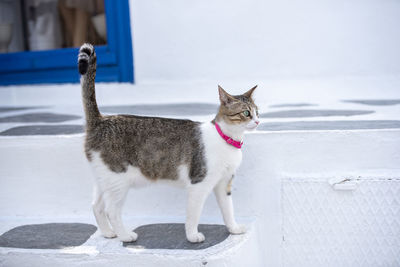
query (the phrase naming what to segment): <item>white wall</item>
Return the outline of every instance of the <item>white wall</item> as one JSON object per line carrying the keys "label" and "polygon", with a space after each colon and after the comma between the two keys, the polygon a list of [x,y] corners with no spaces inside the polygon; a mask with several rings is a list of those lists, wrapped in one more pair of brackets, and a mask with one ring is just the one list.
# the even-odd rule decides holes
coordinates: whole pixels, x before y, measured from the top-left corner
{"label": "white wall", "polygon": [[160,81],[216,81],[249,80],[254,81],[273,78],[283,78],[348,75],[375,75],[400,73],[400,8],[400,2],[393,0],[317,0],[295,1],[249,0],[245,1],[233,0],[213,0],[195,1],[173,0],[130,0],[136,83]]}

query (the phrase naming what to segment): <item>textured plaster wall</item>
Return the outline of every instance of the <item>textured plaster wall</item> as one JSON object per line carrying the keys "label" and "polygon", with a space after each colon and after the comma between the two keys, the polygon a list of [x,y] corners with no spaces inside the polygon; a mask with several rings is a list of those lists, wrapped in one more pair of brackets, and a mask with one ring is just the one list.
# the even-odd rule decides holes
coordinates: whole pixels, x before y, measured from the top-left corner
{"label": "textured plaster wall", "polygon": [[233,1],[222,0],[214,1],[152,0],[146,1],[130,0],[136,83],[160,81],[194,81],[211,80],[221,82],[235,80],[250,80],[254,81],[278,77],[283,78],[348,75],[367,75],[396,74],[400,73],[400,36],[399,32],[400,18],[400,2],[392,0],[359,0],[319,1],[315,0],[297,1],[284,0],[280,1],[265,0]]}

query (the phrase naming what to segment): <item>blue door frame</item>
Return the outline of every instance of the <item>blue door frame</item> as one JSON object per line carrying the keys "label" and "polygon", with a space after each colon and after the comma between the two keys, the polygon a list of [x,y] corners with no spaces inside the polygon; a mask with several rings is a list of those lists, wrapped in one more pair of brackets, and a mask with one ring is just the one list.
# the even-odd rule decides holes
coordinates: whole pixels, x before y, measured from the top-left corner
{"label": "blue door frame", "polygon": [[[0,85],[19,84],[56,83],[74,83],[79,82],[79,76],[77,68],[77,62],[78,48],[65,48],[60,49],[41,51],[34,51],[0,54]],[[96,81],[111,82],[111,81],[126,82],[134,82],[133,58],[129,11],[129,0],[105,0],[105,7],[107,31],[107,45],[96,46],[97,60],[97,66]]]}

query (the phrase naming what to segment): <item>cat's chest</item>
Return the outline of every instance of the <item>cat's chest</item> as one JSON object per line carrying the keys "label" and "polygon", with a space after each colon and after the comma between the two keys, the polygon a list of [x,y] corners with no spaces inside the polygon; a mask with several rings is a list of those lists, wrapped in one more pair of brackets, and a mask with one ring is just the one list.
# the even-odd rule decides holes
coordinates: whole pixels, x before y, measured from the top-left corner
{"label": "cat's chest", "polygon": [[230,173],[234,173],[241,163],[242,158],[242,154],[241,150],[234,147],[230,147],[225,144],[224,143],[222,147],[220,150],[219,157],[217,161],[219,165],[223,168],[224,171],[230,174]]}
{"label": "cat's chest", "polygon": [[210,167],[218,169],[228,173],[234,173],[239,166],[241,162],[242,158],[242,154],[241,150],[229,144],[223,139],[218,134],[214,127],[210,127],[208,124],[203,127],[203,140],[206,150],[206,157]]}

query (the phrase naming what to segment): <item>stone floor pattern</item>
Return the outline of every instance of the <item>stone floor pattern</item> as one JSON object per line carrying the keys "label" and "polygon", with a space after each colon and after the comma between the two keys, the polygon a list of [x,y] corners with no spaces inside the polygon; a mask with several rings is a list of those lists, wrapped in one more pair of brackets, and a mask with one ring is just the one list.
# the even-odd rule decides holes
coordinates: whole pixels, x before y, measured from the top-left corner
{"label": "stone floor pattern", "polygon": [[[319,106],[313,103],[286,103],[269,105],[274,110],[259,114],[263,122],[258,129],[263,131],[324,130],[346,130],[369,129],[385,129],[400,128],[400,120],[361,120],[357,119],[353,120],[339,120],[342,118],[356,116],[363,116],[377,113],[372,107],[381,106],[392,106],[400,104],[400,99],[389,99],[385,100],[341,100],[342,103],[357,104],[370,107],[369,109],[332,109],[314,108]],[[25,107],[0,107],[0,126],[3,126],[1,131],[0,136],[57,135],[66,135],[82,133],[84,131],[82,115],[53,112],[57,109],[53,107]],[[177,104],[162,104],[106,106],[100,107],[101,112],[107,114],[133,114],[141,116],[154,116],[154,114],[159,114],[159,116],[170,116],[186,118],[192,116],[211,116],[216,113],[218,106],[214,104],[200,103],[181,103]],[[317,121],[302,121],[302,119],[313,118],[322,118]],[[275,121],[280,119],[297,119],[297,121]],[[328,117],[335,117],[340,118],[337,120],[323,120]],[[274,109],[281,109],[277,111]]]}
{"label": "stone floor pattern", "polygon": [[[97,227],[91,224],[75,223],[47,223],[43,224],[22,225],[9,230],[0,236],[0,247],[31,249],[59,249],[75,247],[83,245],[96,231]],[[129,248],[152,249],[169,249],[198,250],[207,248],[223,242],[229,235],[229,233],[224,225],[204,224],[199,225],[199,231],[203,233],[206,238],[204,242],[198,243],[191,243],[186,240],[184,224],[168,223],[163,224],[152,224],[140,226],[134,230],[138,235],[138,239],[134,242],[126,242],[122,245]]]}

